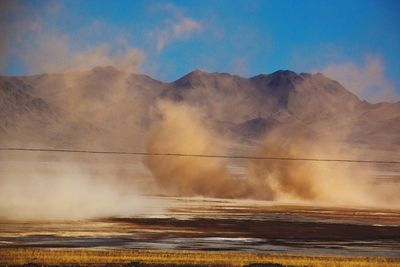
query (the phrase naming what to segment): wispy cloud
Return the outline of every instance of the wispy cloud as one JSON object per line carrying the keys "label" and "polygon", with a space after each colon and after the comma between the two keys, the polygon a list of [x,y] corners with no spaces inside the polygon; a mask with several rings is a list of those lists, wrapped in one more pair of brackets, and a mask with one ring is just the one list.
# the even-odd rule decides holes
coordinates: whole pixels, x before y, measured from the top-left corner
{"label": "wispy cloud", "polygon": [[39,43],[28,48],[20,56],[22,61],[28,72],[32,73],[55,72],[82,70],[87,70],[99,66],[112,66],[130,72],[138,72],[145,57],[145,53],[139,49],[126,45],[122,45],[112,48],[108,43],[103,43],[92,45],[85,49],[73,50],[71,42],[71,38],[66,35],[62,36],[48,36],[43,39],[41,39]]}
{"label": "wispy cloud", "polygon": [[161,52],[165,47],[174,42],[178,40],[186,39],[203,30],[203,24],[199,21],[195,19],[185,15],[185,13],[182,9],[177,6],[170,4],[165,4],[163,5],[155,5],[150,7],[150,10],[155,13],[163,12],[167,14],[166,19],[162,22],[163,26],[157,28],[154,32],[150,33],[150,37],[155,39],[156,47],[157,52]]}
{"label": "wispy cloud", "polygon": [[30,5],[24,2],[16,1],[5,1],[0,4],[1,8],[0,15],[0,36],[0,71],[4,71],[12,61],[18,61],[28,74],[34,74],[48,72],[59,72],[77,70],[86,70],[98,66],[110,65],[129,72],[138,72],[145,57],[146,52],[131,45],[123,38],[127,32],[115,32],[113,40],[92,42],[91,38],[102,34],[101,28],[105,28],[109,25],[102,21],[95,21],[87,27],[79,28],[76,32],[68,33],[51,23],[66,10],[63,5],[51,2],[43,2],[40,7]]}
{"label": "wispy cloud", "polygon": [[319,71],[331,78],[339,81],[346,88],[361,98],[372,102],[387,101],[398,101],[400,97],[396,91],[392,82],[387,77],[385,73],[385,63],[381,57],[374,55],[369,55],[365,57],[363,64],[359,64],[349,61],[345,61],[341,63],[331,64],[327,65],[321,69]]}

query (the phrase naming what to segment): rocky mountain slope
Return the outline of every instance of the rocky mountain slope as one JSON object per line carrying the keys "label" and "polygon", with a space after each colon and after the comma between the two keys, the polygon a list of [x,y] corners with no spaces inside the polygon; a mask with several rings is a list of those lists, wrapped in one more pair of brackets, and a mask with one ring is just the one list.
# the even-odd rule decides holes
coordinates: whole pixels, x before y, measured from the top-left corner
{"label": "rocky mountain slope", "polygon": [[32,146],[44,144],[53,147],[69,147],[74,145],[83,143],[84,141],[74,138],[74,136],[87,136],[95,134],[100,134],[106,137],[106,131],[102,130],[82,119],[74,119],[64,116],[59,108],[47,102],[41,98],[32,96],[30,93],[33,88],[30,84],[19,78],[0,77],[0,144],[19,146],[21,145]]}
{"label": "rocky mountain slope", "polygon": [[262,138],[267,133],[277,128],[287,129],[287,134],[302,131],[313,137],[329,136],[345,142],[355,143],[360,145],[385,149],[400,146],[400,102],[372,104],[361,100],[338,83],[321,74],[295,73],[291,71],[278,71],[268,75],[263,74],[248,78],[241,77],[225,73],[212,73],[196,70],[171,83],[165,83],[144,75],[123,72],[111,67],[98,67],[89,71],[58,74],[47,74],[24,77],[0,77],[0,128],[1,142],[10,143],[18,141],[24,143],[37,142],[55,146],[74,146],[85,144],[85,140],[94,140],[95,145],[103,147],[126,148],[127,144],[131,147],[143,147],[149,127],[154,116],[154,105],[161,99],[169,99],[178,103],[184,103],[199,109],[207,120],[211,121],[217,130],[240,141],[252,142]]}

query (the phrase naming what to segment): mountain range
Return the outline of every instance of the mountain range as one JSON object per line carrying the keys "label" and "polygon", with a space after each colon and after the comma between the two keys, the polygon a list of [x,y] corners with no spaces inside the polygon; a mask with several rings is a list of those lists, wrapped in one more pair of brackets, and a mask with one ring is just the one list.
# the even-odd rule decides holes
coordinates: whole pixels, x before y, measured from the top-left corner
{"label": "mountain range", "polygon": [[198,70],[193,71],[175,81],[168,83],[157,80],[145,75],[125,72],[109,66],[95,68],[88,71],[36,75],[32,76],[0,76],[0,142],[2,146],[41,146],[63,148],[100,148],[132,150],[143,149],[147,134],[154,118],[154,107],[158,100],[167,100],[188,105],[201,111],[202,117],[213,125],[216,131],[238,142],[254,145],[273,129],[281,129],[288,138],[295,133],[302,133],[311,138],[332,138],[363,147],[394,150],[400,148],[400,102],[373,104],[360,99],[337,82],[321,74],[296,73],[288,70],[282,70],[269,74],[262,74],[248,78],[226,73],[214,73]]}

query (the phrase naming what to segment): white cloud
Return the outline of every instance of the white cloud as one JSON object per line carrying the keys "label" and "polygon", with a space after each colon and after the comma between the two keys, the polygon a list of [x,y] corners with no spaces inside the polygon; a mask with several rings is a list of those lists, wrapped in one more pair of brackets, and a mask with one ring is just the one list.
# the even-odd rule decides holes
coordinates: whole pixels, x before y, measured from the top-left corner
{"label": "white cloud", "polygon": [[372,102],[385,101],[399,101],[399,95],[394,88],[393,83],[385,76],[385,65],[382,59],[378,56],[369,55],[365,57],[364,64],[359,64],[349,61],[336,64],[331,64],[326,66],[319,71],[325,74],[329,77],[338,81],[346,88],[361,98]]}
{"label": "white cloud", "polygon": [[182,20],[178,23],[174,25],[173,29],[173,33],[177,36],[181,36],[192,33],[193,32],[201,29],[201,27],[200,23],[189,18],[182,18]]}
{"label": "white cloud", "polygon": [[95,21],[86,28],[80,28],[74,33],[67,33],[56,27],[54,22],[65,11],[62,3],[44,2],[39,6],[31,6],[21,1],[5,1],[0,3],[0,23],[4,27],[0,27],[0,71],[5,71],[13,61],[21,63],[28,75],[47,72],[59,72],[75,70],[84,70],[99,66],[110,65],[128,72],[138,72],[145,57],[145,52],[132,46],[123,38],[130,35],[122,31],[114,32],[112,40],[93,42],[90,41],[101,35],[105,30],[110,31],[111,26],[101,21]]}
{"label": "white cloud", "polygon": [[176,6],[169,4],[164,5],[157,5],[151,7],[152,11],[161,11],[168,12],[168,17],[163,23],[164,27],[160,27],[150,34],[150,36],[156,38],[156,47],[157,53],[161,51],[168,45],[178,40],[186,39],[199,32],[204,28],[201,22],[187,16],[185,16],[183,10]]}
{"label": "white cloud", "polygon": [[[131,45],[127,40],[131,40],[132,32],[100,20],[93,21],[86,26],[78,28],[74,32],[68,33],[57,26],[60,17],[69,16],[67,7],[60,3],[44,2],[39,5],[30,5],[24,2],[6,0],[0,3],[0,23],[4,27],[0,27],[0,72],[9,72],[9,67],[15,65],[22,67],[24,74],[35,74],[47,72],[58,72],[90,69],[96,66],[112,65],[117,68],[132,72],[144,71],[142,67],[147,54],[151,52],[160,52],[166,47],[179,40],[187,39],[202,31],[204,26],[201,22],[186,15],[183,9],[173,4],[162,4],[149,6],[154,16],[159,18],[156,28],[148,33],[153,46],[141,49]],[[106,40],[104,36],[112,36]]]}

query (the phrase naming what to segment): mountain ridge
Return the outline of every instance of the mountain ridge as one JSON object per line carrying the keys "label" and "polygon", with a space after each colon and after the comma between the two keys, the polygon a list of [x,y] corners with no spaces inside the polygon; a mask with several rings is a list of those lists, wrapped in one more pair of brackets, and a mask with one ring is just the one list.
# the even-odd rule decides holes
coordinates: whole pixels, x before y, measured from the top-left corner
{"label": "mountain ridge", "polygon": [[[52,108],[51,112],[34,108],[30,112],[35,115],[33,121],[45,120],[46,113],[57,114],[57,120],[67,128],[73,125],[76,130],[81,126],[87,130],[86,136],[90,136],[91,128],[102,129],[111,134],[113,142],[122,144],[128,139],[144,140],[152,121],[152,111],[156,102],[163,99],[183,103],[198,109],[209,120],[229,123],[214,124],[223,132],[229,131],[240,139],[260,139],[268,132],[282,125],[288,128],[303,127],[323,135],[335,135],[350,142],[373,143],[385,148],[400,144],[400,128],[396,126],[400,119],[400,102],[390,103],[371,103],[360,99],[337,82],[320,73],[298,73],[288,70],[279,70],[270,74],[260,74],[247,78],[227,73],[211,72],[196,69],[171,82],[162,82],[147,75],[124,72],[110,66],[97,67],[87,71],[27,76],[0,76],[0,90],[10,90],[16,94],[22,92]],[[0,117],[11,119],[13,114],[24,111],[23,101],[13,102],[3,94],[0,98]],[[0,128],[3,140],[7,139],[7,126],[4,118]],[[5,109],[6,103],[13,105],[12,111]],[[49,119],[47,125],[54,125],[53,119]],[[382,141],[383,136],[387,136],[388,140]],[[143,144],[143,140],[136,143]]]}

